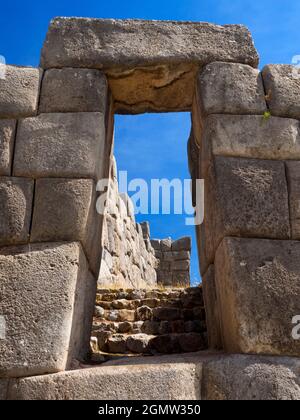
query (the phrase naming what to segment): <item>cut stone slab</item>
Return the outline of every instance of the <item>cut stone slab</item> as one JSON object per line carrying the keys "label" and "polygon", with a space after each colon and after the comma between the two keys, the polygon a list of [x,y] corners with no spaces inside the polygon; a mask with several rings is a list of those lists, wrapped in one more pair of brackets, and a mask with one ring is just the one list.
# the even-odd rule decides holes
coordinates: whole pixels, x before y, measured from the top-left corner
{"label": "cut stone slab", "polygon": [[100,113],[54,113],[52,114],[42,114],[37,117],[25,119],[19,122],[16,144],[14,164],[14,175],[40,178],[45,177],[88,178],[102,179],[105,165],[105,126],[104,115]]}
{"label": "cut stone slab", "polygon": [[267,101],[272,115],[284,117],[300,119],[300,71],[296,66],[288,65],[266,65],[262,72],[267,95]]}
{"label": "cut stone slab", "polygon": [[254,114],[263,115],[267,109],[264,88],[262,78],[259,70],[253,68],[247,65],[232,63],[215,62],[210,64],[204,68],[203,72],[198,75],[197,92],[199,96],[199,103],[201,103],[201,112],[203,117],[212,114]]}
{"label": "cut stone slab", "polygon": [[89,272],[86,259],[79,243],[45,243],[14,247],[5,247],[0,249],[0,286],[1,290],[0,313],[5,318],[6,328],[6,338],[0,341],[0,377],[18,377],[58,372],[70,368],[73,359],[83,359],[87,354],[89,347],[89,343],[96,289],[96,282]]}
{"label": "cut stone slab", "polygon": [[33,180],[23,178],[5,177],[0,177],[0,245],[4,245],[25,243],[29,241],[29,234],[31,219],[34,184]]}
{"label": "cut stone slab", "polygon": [[74,18],[57,18],[51,21],[42,53],[41,64],[43,68],[79,67],[102,69],[108,77],[111,90],[116,103],[116,111],[124,113],[137,113],[149,111],[164,111],[187,110],[191,108],[195,79],[199,68],[213,61],[241,62],[257,68],[258,58],[249,30],[240,25],[231,25],[221,26],[203,23],[160,21],[124,20]]}
{"label": "cut stone slab", "polygon": [[207,254],[204,264],[201,268],[205,272],[209,265],[213,263],[215,252],[222,239],[227,236],[285,239],[290,239],[290,228],[288,196],[284,162],[263,160],[231,158],[216,156],[213,161],[213,165],[209,172],[209,176],[205,178],[205,204],[206,216],[204,220],[205,240],[204,247]]}
{"label": "cut stone slab", "polygon": [[0,118],[22,118],[36,115],[38,103],[40,82],[42,74],[42,70],[37,68],[21,67],[5,65],[4,69],[5,73],[5,77],[0,79]]}
{"label": "cut stone slab", "polygon": [[184,237],[177,240],[172,243],[172,251],[176,251],[174,252],[181,251],[191,251],[191,237]]}
{"label": "cut stone slab", "polygon": [[77,112],[101,112],[105,114],[107,108],[108,96],[108,87],[106,78],[104,74],[98,70],[90,69],[81,69],[65,68],[63,69],[51,69],[46,71],[43,78],[39,111],[40,113]]}
{"label": "cut stone slab", "polygon": [[217,250],[215,264],[215,277],[224,348],[228,352],[300,356],[300,340],[295,340],[292,335],[293,326],[292,321],[294,317],[300,313],[300,242],[294,241],[289,241],[231,238],[225,238]]}
{"label": "cut stone slab", "polygon": [[11,174],[11,169],[13,152],[15,139],[16,120],[0,120],[0,175],[3,176],[3,175],[8,176]]}
{"label": "cut stone slab", "polygon": [[96,187],[95,182],[91,179],[68,179],[60,178],[58,179],[48,178],[36,180],[35,198],[31,237],[31,242],[75,241],[80,241],[82,244],[87,256],[93,272],[97,272],[101,258],[101,245],[100,234],[102,222],[102,217],[96,213]]}
{"label": "cut stone slab", "polygon": [[220,320],[219,311],[215,281],[215,274],[214,267],[212,264],[208,269],[206,273],[202,278],[202,283],[204,302],[205,306],[207,327],[208,339],[209,348],[217,350],[222,350],[222,340],[220,328]]}
{"label": "cut stone slab", "polygon": [[300,161],[292,161],[290,162],[286,162],[287,174],[289,194],[290,218],[291,221],[292,239],[300,240]]}
{"label": "cut stone slab", "polygon": [[285,160],[300,159],[300,122],[296,120],[292,119],[273,117],[266,119],[261,116],[247,115],[210,115],[205,121],[203,133],[202,150],[202,158],[201,167],[203,176],[208,165],[213,155],[271,160]]}
{"label": "cut stone slab", "polygon": [[228,356],[224,355],[221,359],[205,363],[203,367],[202,400],[209,400],[295,400],[300,400],[300,362],[298,358],[284,358],[234,355]]}
{"label": "cut stone slab", "polygon": [[7,393],[8,389],[9,381],[8,379],[0,379],[0,402],[2,399],[2,401],[7,399]]}

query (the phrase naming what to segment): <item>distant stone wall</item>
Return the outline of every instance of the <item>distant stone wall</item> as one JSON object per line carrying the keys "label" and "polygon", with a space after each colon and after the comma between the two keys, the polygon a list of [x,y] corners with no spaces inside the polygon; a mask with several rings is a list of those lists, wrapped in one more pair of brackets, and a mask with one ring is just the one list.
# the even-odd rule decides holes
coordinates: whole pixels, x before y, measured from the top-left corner
{"label": "distant stone wall", "polygon": [[158,260],[157,277],[159,285],[176,287],[181,286],[187,287],[190,286],[190,270],[191,248],[191,237],[184,237],[174,241],[170,238],[160,240],[156,239],[151,240],[151,244],[155,250],[155,255]]}
{"label": "distant stone wall", "polygon": [[98,280],[98,286],[103,287],[112,286],[137,288],[142,287],[153,287],[157,285],[157,277],[156,270],[158,263],[155,256],[155,252],[151,245],[150,236],[144,233],[141,225],[135,221],[134,209],[131,201],[127,194],[119,193],[118,187],[116,162],[113,158],[111,173],[111,178],[108,193],[104,218],[103,247],[103,251],[100,272]]}

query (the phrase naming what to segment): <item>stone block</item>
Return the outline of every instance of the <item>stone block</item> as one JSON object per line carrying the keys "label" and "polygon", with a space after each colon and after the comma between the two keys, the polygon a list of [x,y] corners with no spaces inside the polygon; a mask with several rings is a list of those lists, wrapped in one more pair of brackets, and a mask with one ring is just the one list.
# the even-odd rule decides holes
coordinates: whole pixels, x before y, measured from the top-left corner
{"label": "stone block", "polygon": [[42,74],[42,70],[37,68],[21,67],[5,65],[4,69],[5,73],[5,77],[0,79],[0,118],[22,118],[36,115],[38,103],[40,82]]}
{"label": "stone block", "polygon": [[[249,31],[241,25],[231,25],[221,26],[205,23],[122,20],[67,18],[52,19],[43,49],[41,61],[43,68],[79,67],[103,69],[107,75],[114,99],[117,112],[124,113],[139,113],[149,111],[164,111],[187,110],[191,108],[195,79],[199,68],[208,63],[218,60],[232,62],[241,62],[257,67],[258,57]],[[152,39],[156,39],[155,46]]]}
{"label": "stone block", "polygon": [[160,242],[160,248],[162,252],[170,252],[172,247],[172,242],[171,238],[165,238],[167,239],[162,239]]}
{"label": "stone block", "polygon": [[292,239],[300,240],[300,161],[291,161],[286,163],[289,194],[290,219],[292,235]]}
{"label": "stone block", "polygon": [[215,274],[214,267],[215,266],[211,265],[202,279],[202,283],[203,293],[206,315],[207,328],[208,340],[209,348],[218,350],[222,349],[222,340],[220,326],[220,319],[215,280]]}
{"label": "stone block", "polygon": [[263,238],[290,239],[290,227],[287,185],[284,162],[257,160],[251,159],[227,158],[216,156],[209,175],[205,180],[206,189],[205,204],[206,216],[204,221],[205,237],[205,251],[208,255],[205,264],[200,267],[205,272],[209,264],[213,264],[214,254],[221,240],[226,236],[251,237]]}
{"label": "stone block", "polygon": [[117,334],[108,338],[107,342],[108,350],[111,353],[122,354],[126,353],[127,349],[126,343],[127,337],[127,336],[121,334]]}
{"label": "stone block", "polygon": [[56,179],[48,178],[36,180],[35,199],[31,238],[31,242],[72,241],[80,241],[82,244],[88,258],[92,271],[96,273],[100,265],[101,255],[101,247],[100,234],[102,218],[96,211],[96,191],[95,182],[91,179],[70,179],[60,178]]}
{"label": "stone block", "polygon": [[11,174],[11,170],[15,138],[16,120],[0,120],[0,175],[8,176]]}
{"label": "stone block", "polygon": [[158,307],[153,309],[153,316],[155,320],[168,321],[172,321],[176,320],[181,319],[181,312],[179,308],[163,307]]}
{"label": "stone block", "polygon": [[189,271],[190,267],[190,261],[188,260],[182,260],[178,261],[173,261],[172,266],[171,264],[172,270],[177,271]]}
{"label": "stone block", "polygon": [[300,159],[300,122],[296,120],[292,119],[273,117],[263,118],[263,116],[247,115],[210,115],[205,121],[203,132],[203,139],[201,158],[201,176],[204,176],[213,156],[221,156],[247,158],[279,160],[288,159]]}
{"label": "stone block", "polygon": [[293,327],[292,321],[295,316],[300,314],[300,242],[289,241],[231,238],[225,238],[217,250],[215,264],[215,278],[221,325],[221,329],[224,347],[226,351],[236,353],[246,353],[300,356],[300,340],[295,340],[292,335]]}
{"label": "stone block", "polygon": [[5,247],[0,249],[0,283],[1,291],[0,314],[5,317],[6,329],[6,340],[0,340],[0,377],[15,377],[36,375],[57,372],[70,368],[73,359],[82,360],[87,354],[89,347],[89,343],[96,289],[96,282],[89,272],[87,262],[82,249],[79,243],[46,243],[12,247]]}
{"label": "stone block", "polygon": [[0,245],[17,244],[26,243],[29,239],[32,209],[32,205],[34,184],[33,180],[23,178],[5,177],[0,177]]}
{"label": "stone block", "polygon": [[104,115],[101,113],[63,113],[57,114],[42,114],[37,117],[24,119],[19,123],[16,144],[13,174],[17,176],[38,177],[93,178],[97,180],[102,178],[105,165],[105,126]]}
{"label": "stone block", "polygon": [[100,112],[105,114],[107,108],[108,98],[108,90],[107,81],[105,75],[98,70],[91,69],[65,68],[63,69],[51,69],[46,71],[43,78],[41,92],[41,96],[39,108],[39,113],[53,113],[66,112],[70,113],[77,112]]}
{"label": "stone block", "polygon": [[288,65],[266,65],[262,71],[267,97],[267,101],[272,115],[290,118],[300,119],[300,105],[299,101],[300,93],[300,71],[296,66]]}
{"label": "stone block", "polygon": [[263,401],[268,400],[300,400],[300,363],[298,358],[285,358],[254,356],[233,355],[224,355],[203,365],[203,371],[202,400],[239,400],[244,401],[248,400],[252,401],[259,400]]}
{"label": "stone block", "polygon": [[128,337],[126,342],[127,348],[130,352],[134,353],[141,354],[149,353],[150,349],[150,342],[153,337],[151,335],[143,334],[137,334]]}
{"label": "stone block", "polygon": [[172,284],[176,287],[180,286],[181,287],[186,287],[190,286],[190,272],[188,271],[177,271],[173,273],[172,282]]}
{"label": "stone block", "polygon": [[160,240],[158,239],[151,239],[151,243],[152,247],[157,251],[160,251]]}
{"label": "stone block", "polygon": [[172,242],[172,251],[191,251],[191,237],[184,237]]}
{"label": "stone block", "polygon": [[204,117],[210,114],[254,114],[263,115],[267,109],[263,83],[261,75],[258,70],[246,65],[235,63],[214,62],[206,66],[202,72],[198,75],[197,86],[197,93],[201,101],[199,101],[202,115]]}
{"label": "stone block", "polygon": [[204,334],[192,333],[187,333],[185,334],[180,334],[178,335],[178,339],[181,350],[182,351],[187,353],[190,352],[194,352],[207,349],[207,344],[206,340],[203,335]]}
{"label": "stone block", "polygon": [[8,379],[0,379],[0,402],[2,399],[2,401],[7,399],[7,393],[8,389],[9,381]]}

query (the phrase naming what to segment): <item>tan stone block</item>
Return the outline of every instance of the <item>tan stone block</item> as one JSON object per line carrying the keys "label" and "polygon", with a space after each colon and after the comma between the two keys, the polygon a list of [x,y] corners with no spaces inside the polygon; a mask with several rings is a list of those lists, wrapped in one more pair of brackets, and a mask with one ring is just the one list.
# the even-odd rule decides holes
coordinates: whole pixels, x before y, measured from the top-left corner
{"label": "tan stone block", "polygon": [[0,175],[10,176],[11,170],[15,138],[16,120],[0,120]]}
{"label": "tan stone block", "polygon": [[289,162],[286,162],[289,196],[290,216],[292,235],[292,239],[300,239],[300,161],[293,161]]}

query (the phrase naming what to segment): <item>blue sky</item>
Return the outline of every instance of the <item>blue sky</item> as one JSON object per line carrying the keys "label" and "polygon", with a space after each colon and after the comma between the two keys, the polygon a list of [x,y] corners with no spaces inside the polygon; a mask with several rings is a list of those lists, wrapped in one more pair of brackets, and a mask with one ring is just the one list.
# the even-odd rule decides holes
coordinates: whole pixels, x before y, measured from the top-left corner
{"label": "blue sky", "polygon": [[[221,24],[238,23],[247,25],[251,31],[257,48],[261,58],[260,67],[268,63],[291,63],[292,57],[300,54],[299,32],[300,4],[298,0],[283,1],[277,0],[171,0],[131,1],[111,0],[107,1],[95,0],[62,0],[40,1],[32,0],[28,2],[16,0],[11,2],[2,2],[0,20],[0,55],[4,56],[8,64],[30,65],[37,66],[42,45],[50,19],[55,16],[72,16],[114,18],[134,18],[203,21]],[[128,169],[130,177],[142,177],[148,179],[154,177],[187,177],[186,141],[189,133],[190,121],[188,114],[171,114],[167,115],[146,115],[135,117],[116,117],[116,153],[119,169]],[[171,236],[176,237],[186,234],[192,234],[194,230],[185,228],[183,216],[151,216],[152,234],[157,237]],[[199,278],[196,254],[194,251],[192,266],[192,279]]]}

